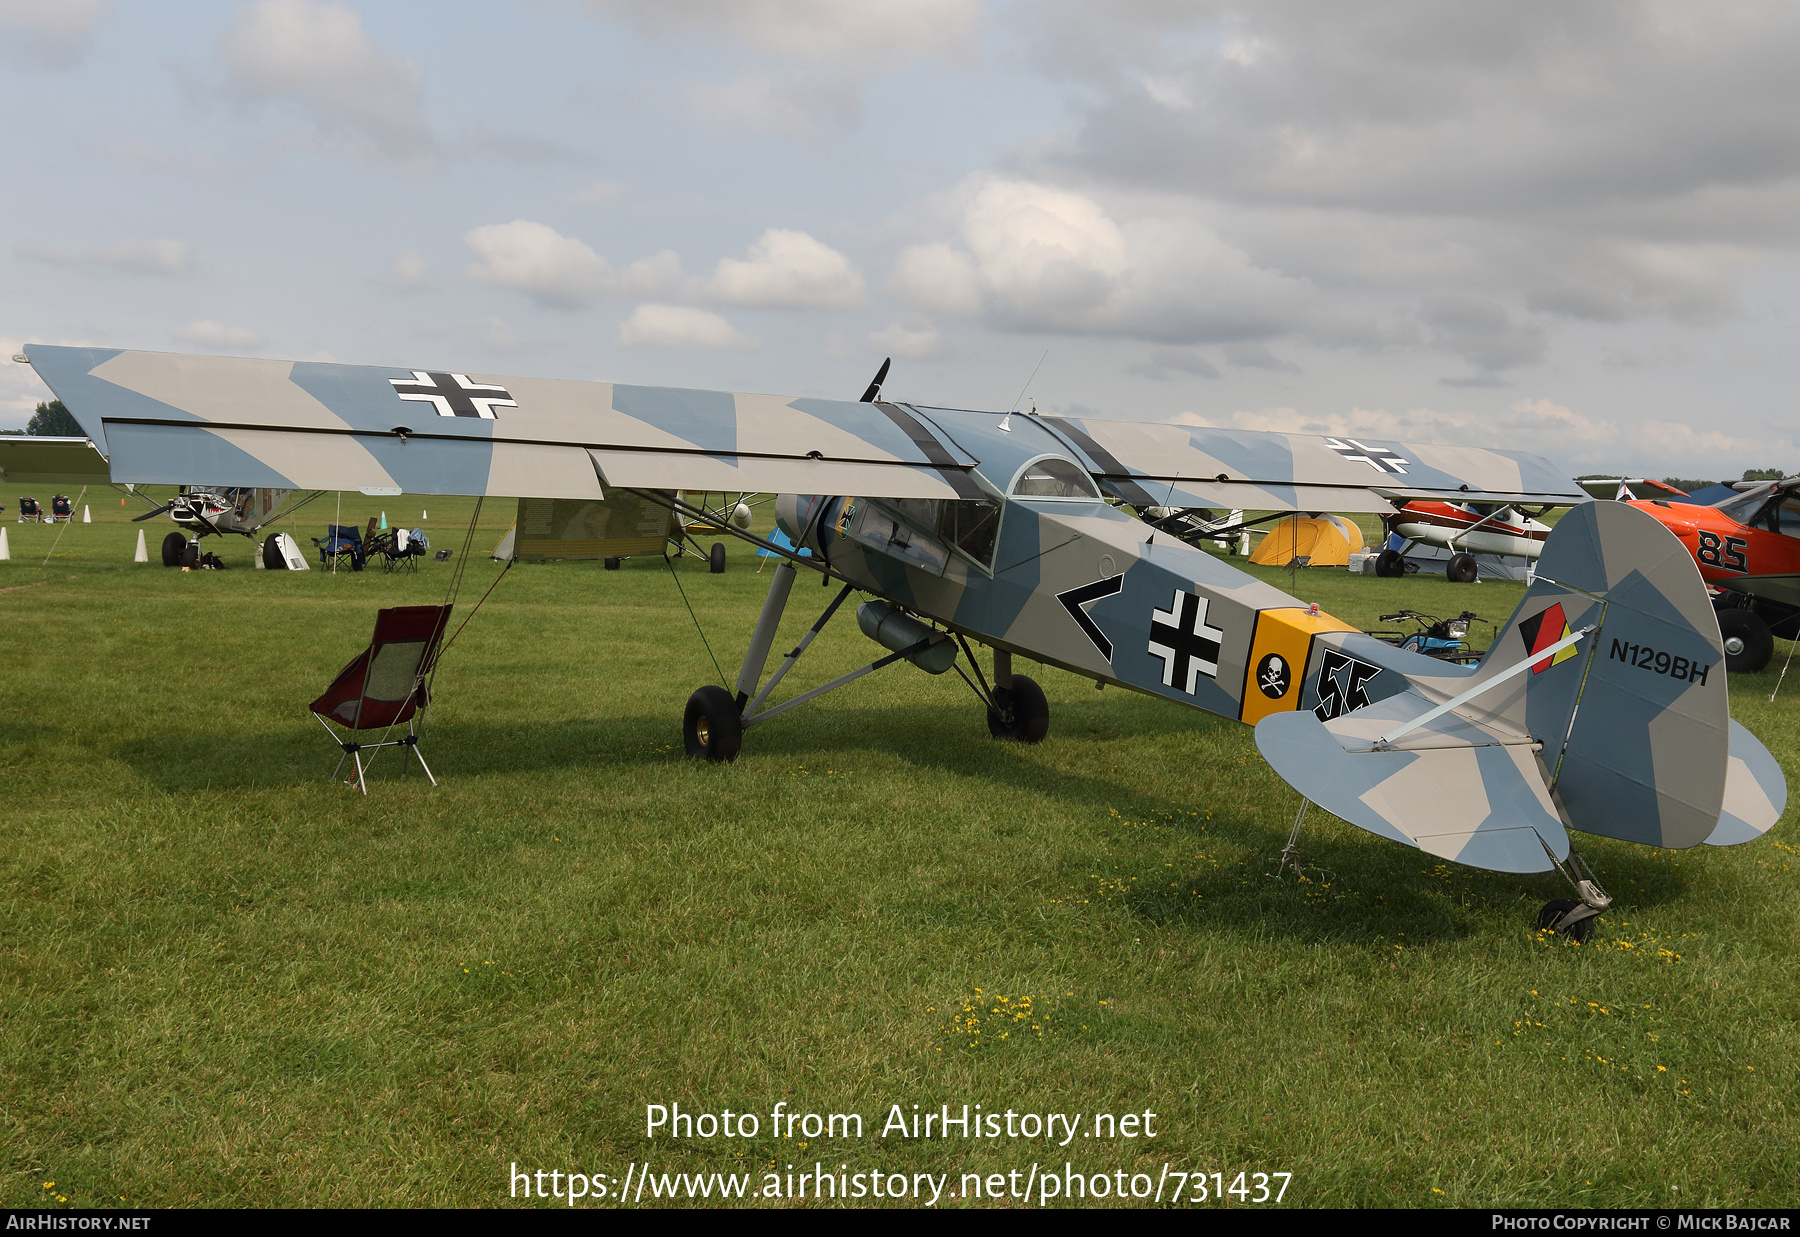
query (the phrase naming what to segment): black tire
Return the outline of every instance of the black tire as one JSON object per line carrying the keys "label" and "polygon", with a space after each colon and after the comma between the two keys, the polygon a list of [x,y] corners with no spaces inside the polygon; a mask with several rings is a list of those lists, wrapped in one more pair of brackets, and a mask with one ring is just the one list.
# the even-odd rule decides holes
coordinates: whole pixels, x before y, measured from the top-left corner
{"label": "black tire", "polygon": [[1377,556],[1375,563],[1375,573],[1378,577],[1395,578],[1403,576],[1405,572],[1405,564],[1403,556],[1392,548],[1382,550]]}
{"label": "black tire", "polygon": [[1767,623],[1751,610],[1732,608],[1716,612],[1726,656],[1726,666],[1729,671],[1751,673],[1760,671],[1768,665],[1774,649],[1773,636]]}
{"label": "black tire", "polygon": [[1011,713],[1010,719],[990,707],[986,716],[990,734],[997,739],[1030,743],[1040,742],[1047,734],[1049,710],[1047,699],[1041,688],[1031,678],[1014,674],[1011,688],[995,688],[994,695],[996,701]]}
{"label": "black tire", "polygon": [[182,564],[188,544],[187,538],[181,533],[172,531],[166,535],[162,543],[162,562],[165,567],[176,567]]}
{"label": "black tire", "polygon": [[1478,566],[1473,556],[1466,553],[1456,553],[1450,559],[1446,569],[1446,575],[1449,581],[1459,583],[1474,583],[1478,578]]}
{"label": "black tire", "polygon": [[279,534],[271,534],[264,542],[261,549],[264,568],[272,570],[287,570],[287,563],[281,551],[279,540]]}
{"label": "black tire", "polygon": [[620,557],[606,557],[603,561],[603,566],[606,571],[616,571],[620,569],[622,560]]}
{"label": "black tire", "polygon": [[714,542],[709,553],[709,573],[714,574],[723,574],[726,569],[726,551],[723,543]]}
{"label": "black tire", "polygon": [[[1552,931],[1556,923],[1564,914],[1582,905],[1577,899],[1559,898],[1548,901],[1539,913],[1537,924],[1539,931]],[[1598,916],[1588,916],[1560,930],[1578,943],[1586,943],[1593,937]]]}
{"label": "black tire", "polygon": [[181,565],[190,568],[195,568],[200,565],[202,556],[201,545],[197,541],[186,544],[181,557]]}
{"label": "black tire", "polygon": [[735,699],[724,689],[714,684],[696,689],[687,702],[683,726],[685,749],[689,756],[717,762],[734,760],[741,747],[742,733],[741,715]]}

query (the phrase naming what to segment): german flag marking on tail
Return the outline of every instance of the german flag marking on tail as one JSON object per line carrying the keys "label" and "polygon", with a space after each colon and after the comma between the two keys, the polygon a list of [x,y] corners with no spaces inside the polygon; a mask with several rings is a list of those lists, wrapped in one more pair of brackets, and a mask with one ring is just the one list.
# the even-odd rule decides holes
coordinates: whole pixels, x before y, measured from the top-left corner
{"label": "german flag marking on tail", "polygon": [[[1534,655],[1572,634],[1560,602],[1553,604],[1538,615],[1520,623],[1519,631],[1529,654]],[[1576,646],[1570,646],[1559,651],[1554,656],[1541,659],[1533,664],[1532,671],[1534,675],[1576,656]]]}

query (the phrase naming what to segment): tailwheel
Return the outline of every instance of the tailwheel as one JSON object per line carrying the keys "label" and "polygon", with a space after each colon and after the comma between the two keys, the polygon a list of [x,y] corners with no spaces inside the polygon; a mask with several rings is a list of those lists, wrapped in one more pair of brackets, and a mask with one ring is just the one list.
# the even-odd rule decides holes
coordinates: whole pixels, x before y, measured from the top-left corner
{"label": "tailwheel", "polygon": [[732,761],[741,749],[742,729],[741,714],[736,700],[720,686],[708,685],[696,690],[690,697],[686,707],[683,727],[685,748],[688,755],[717,762]]}
{"label": "tailwheel", "polygon": [[1576,899],[1559,898],[1548,901],[1538,915],[1537,926],[1540,931],[1551,931],[1565,934],[1578,943],[1584,944],[1591,940],[1595,930],[1598,912],[1593,912],[1571,922],[1564,923],[1565,916],[1579,908],[1584,908],[1584,903]]}
{"label": "tailwheel", "polygon": [[999,708],[989,707],[987,717],[990,733],[994,738],[1031,743],[1041,742],[1047,732],[1049,708],[1044,692],[1031,678],[1016,674],[1011,676],[1011,687],[996,687],[992,694]]}

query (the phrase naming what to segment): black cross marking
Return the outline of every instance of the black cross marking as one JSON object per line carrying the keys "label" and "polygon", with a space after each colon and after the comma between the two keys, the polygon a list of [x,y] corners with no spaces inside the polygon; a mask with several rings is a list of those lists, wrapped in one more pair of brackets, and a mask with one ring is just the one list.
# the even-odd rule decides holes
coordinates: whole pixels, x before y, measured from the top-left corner
{"label": "black cross marking", "polygon": [[1114,646],[1087,612],[1085,607],[1105,597],[1119,594],[1123,585],[1123,575],[1118,575],[1057,593],[1057,598],[1110,665]]}
{"label": "black cross marking", "polygon": [[1327,721],[1370,704],[1366,684],[1381,672],[1381,668],[1333,650],[1327,649],[1324,654],[1317,681],[1320,701],[1313,711],[1320,721]]}
{"label": "black cross marking", "polygon": [[1393,449],[1369,446],[1355,439],[1326,438],[1326,445],[1348,461],[1366,463],[1381,474],[1406,474],[1406,466],[1410,461],[1401,457]]}
{"label": "black cross marking", "polygon": [[1210,599],[1178,589],[1174,590],[1170,611],[1153,609],[1148,653],[1163,659],[1162,684],[1195,695],[1198,675],[1217,676],[1223,630],[1205,624]]}
{"label": "black cross marking", "polygon": [[401,400],[434,404],[438,416],[475,417],[495,420],[495,407],[518,407],[505,387],[473,383],[466,374],[413,371],[413,380],[389,379]]}

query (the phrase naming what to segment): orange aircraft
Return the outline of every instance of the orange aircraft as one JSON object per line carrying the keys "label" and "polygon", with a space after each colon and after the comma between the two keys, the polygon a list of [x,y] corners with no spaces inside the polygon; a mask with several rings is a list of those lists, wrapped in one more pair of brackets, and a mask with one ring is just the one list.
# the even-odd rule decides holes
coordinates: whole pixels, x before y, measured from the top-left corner
{"label": "orange aircraft", "polygon": [[1787,639],[1800,638],[1800,476],[1757,484],[1711,507],[1660,499],[1629,502],[1666,526],[1695,558],[1705,582],[1712,588],[1729,671],[1756,671],[1766,667],[1772,654],[1774,635]]}

